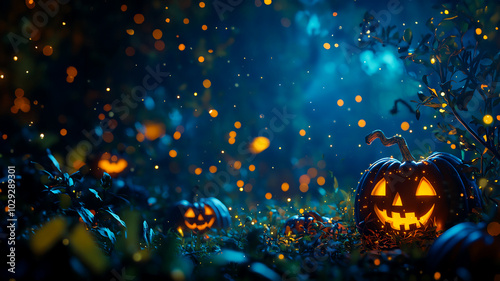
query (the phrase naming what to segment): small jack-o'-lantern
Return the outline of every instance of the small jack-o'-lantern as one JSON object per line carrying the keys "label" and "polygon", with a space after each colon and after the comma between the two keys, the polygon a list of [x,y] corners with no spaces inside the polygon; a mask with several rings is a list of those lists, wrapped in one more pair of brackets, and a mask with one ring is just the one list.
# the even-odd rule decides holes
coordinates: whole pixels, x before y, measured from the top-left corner
{"label": "small jack-o'-lantern", "polygon": [[410,152],[404,139],[397,136],[387,139],[381,131],[377,130],[365,137],[368,145],[378,137],[385,146],[398,144],[403,156],[403,162],[390,158],[384,158],[377,161],[364,173],[357,186],[355,204],[355,217],[358,228],[361,232],[384,230],[389,231],[408,231],[429,226],[436,226],[437,230],[445,229],[460,221],[464,220],[471,212],[473,208],[481,207],[478,187],[460,169],[466,166],[459,158],[447,153],[434,153],[427,158],[416,162]]}
{"label": "small jack-o'-lantern", "polygon": [[114,177],[120,173],[128,166],[128,162],[126,160],[115,155],[111,156],[110,153],[104,153],[99,160],[97,166],[109,174],[113,177]]}
{"label": "small jack-o'-lantern", "polygon": [[201,233],[207,231],[212,228],[225,228],[230,226],[231,220],[229,212],[226,206],[219,200],[213,197],[208,198],[203,198],[198,201],[200,202],[190,203],[186,200],[178,201],[172,208],[166,222],[165,223],[166,229],[173,228],[180,230],[185,229],[191,230],[194,232]]}

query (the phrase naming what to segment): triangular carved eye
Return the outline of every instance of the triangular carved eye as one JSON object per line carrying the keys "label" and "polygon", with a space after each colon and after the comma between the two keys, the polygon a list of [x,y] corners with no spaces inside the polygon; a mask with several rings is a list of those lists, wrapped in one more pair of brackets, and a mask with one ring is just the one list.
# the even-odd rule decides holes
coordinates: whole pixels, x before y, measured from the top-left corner
{"label": "triangular carved eye", "polygon": [[385,179],[382,179],[376,184],[371,193],[372,196],[386,196],[386,183]]}
{"label": "triangular carved eye", "polygon": [[213,208],[208,207],[210,206],[205,205],[204,207],[205,211],[205,215],[213,215],[214,213],[212,209]]}
{"label": "triangular carved eye", "polygon": [[186,211],[185,216],[187,218],[195,218],[195,214],[192,208],[190,208]]}
{"label": "triangular carved eye", "polygon": [[417,188],[416,192],[416,196],[435,196],[437,195],[435,189],[433,188],[431,183],[424,177],[423,177],[420,182]]}

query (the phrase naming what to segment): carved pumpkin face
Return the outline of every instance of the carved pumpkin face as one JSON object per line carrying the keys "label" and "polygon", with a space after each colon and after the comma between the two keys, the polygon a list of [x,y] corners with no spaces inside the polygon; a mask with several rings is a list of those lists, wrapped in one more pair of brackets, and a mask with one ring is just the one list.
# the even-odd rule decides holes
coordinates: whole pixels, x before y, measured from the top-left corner
{"label": "carved pumpkin face", "polygon": [[218,199],[212,197],[208,198],[203,198],[198,201],[200,202],[190,203],[185,200],[176,203],[172,208],[165,223],[165,229],[174,228],[180,230],[191,230],[198,233],[205,232],[212,228],[225,228],[230,226],[231,220],[229,212],[225,205]]}
{"label": "carved pumpkin face", "polygon": [[[403,232],[436,225],[437,230],[446,229],[467,217],[473,209],[481,206],[478,187],[461,170],[463,162],[453,155],[445,153],[434,153],[427,158],[420,161],[415,161],[407,149],[406,143],[403,138],[404,144],[399,145],[405,147],[407,151],[401,150],[406,160],[402,162],[392,158],[384,158],[377,161],[366,170],[359,182],[356,192],[355,207],[355,220],[360,232],[368,233],[370,231],[392,231]],[[383,142],[391,142],[384,137]]]}
{"label": "carved pumpkin face", "polygon": [[208,228],[211,228],[215,221],[214,210],[210,207],[205,204],[203,208],[199,208],[189,207],[184,214],[184,222],[187,228],[192,230],[196,230],[203,231]]}

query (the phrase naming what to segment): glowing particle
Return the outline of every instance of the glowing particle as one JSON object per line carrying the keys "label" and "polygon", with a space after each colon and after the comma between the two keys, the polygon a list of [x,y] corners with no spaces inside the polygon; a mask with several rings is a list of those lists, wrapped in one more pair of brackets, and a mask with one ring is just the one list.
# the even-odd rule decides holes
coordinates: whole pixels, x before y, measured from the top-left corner
{"label": "glowing particle", "polygon": [[270,200],[272,198],[272,194],[268,192],[268,193],[265,194],[265,198],[268,200]]}
{"label": "glowing particle", "polygon": [[284,259],[284,255],[283,254],[279,254],[278,257],[281,261],[282,260]]}
{"label": "glowing particle", "polygon": [[205,3],[204,2],[200,2],[199,5],[200,8],[204,8],[205,7]]}
{"label": "glowing particle", "polygon": [[281,186],[281,190],[285,192],[289,190],[289,184],[287,182],[283,182]]}
{"label": "glowing particle", "polygon": [[333,14],[333,17],[335,17],[339,14],[337,12],[333,12],[332,16]]}
{"label": "glowing particle", "polygon": [[362,101],[362,97],[359,95],[358,94],[355,98],[355,101],[359,103]]}
{"label": "glowing particle", "polygon": [[476,31],[477,36],[478,35],[482,34],[482,29],[480,28],[476,28],[475,33]]}
{"label": "glowing particle", "polygon": [[105,89],[107,90],[105,91],[110,92],[111,89],[109,87]]}
{"label": "glowing particle", "polygon": [[128,8],[127,5],[123,4],[122,6],[121,4],[121,11],[123,12],[127,11]]}
{"label": "glowing particle", "polygon": [[271,5],[272,4],[272,0],[264,0],[264,4],[267,5]]}
{"label": "glowing particle", "polygon": [[203,86],[206,88],[210,88],[211,86],[211,81],[209,79],[205,79],[203,82]]}
{"label": "glowing particle", "polygon": [[323,186],[324,185],[326,181],[324,177],[321,176],[317,178],[317,183],[319,186]]}
{"label": "glowing particle", "polygon": [[175,158],[177,155],[177,151],[172,149],[172,150],[169,151],[169,155],[171,158]]}
{"label": "glowing particle", "polygon": [[237,134],[236,133],[235,131],[231,131],[229,134],[229,135],[231,138],[235,138]]}
{"label": "glowing particle", "polygon": [[303,129],[302,128],[299,132],[300,136],[305,136],[306,135],[306,131]]}
{"label": "glowing particle", "polygon": [[159,29],[155,29],[152,34],[153,36],[156,40],[160,40],[162,38],[163,34],[161,30]]}
{"label": "glowing particle", "polygon": [[299,179],[299,182],[302,184],[309,184],[310,182],[310,177],[306,174],[302,175],[301,175]]}
{"label": "glowing particle", "polygon": [[496,236],[500,235],[500,223],[493,221],[494,222],[490,222],[487,226],[487,232],[492,236]]}
{"label": "glowing particle", "polygon": [[489,115],[485,115],[483,118],[483,122],[488,125],[492,123],[493,122],[493,118],[492,116],[488,114]]}
{"label": "glowing particle", "polygon": [[450,13],[448,12],[450,11],[446,10],[445,9],[444,14],[448,15]]}
{"label": "glowing particle", "polygon": [[451,149],[456,149],[456,145],[455,144],[451,144],[450,148],[451,146]]}
{"label": "glowing particle", "polygon": [[202,25],[202,30],[207,30],[208,29],[207,25]]}
{"label": "glowing particle", "polygon": [[341,107],[344,105],[344,101],[341,99],[340,98],[337,102],[337,104],[340,108]]}
{"label": "glowing particle", "polygon": [[487,34],[486,36],[485,34],[483,37],[484,40],[487,40],[488,38]]}
{"label": "glowing particle", "polygon": [[234,168],[238,170],[239,169],[240,169],[242,165],[240,161],[235,161],[233,165]]}
{"label": "glowing particle", "polygon": [[209,172],[212,173],[216,173],[217,171],[217,167],[212,165],[212,166],[209,167]]}
{"label": "glowing particle", "polygon": [[268,148],[270,144],[270,140],[265,137],[261,136],[255,138],[254,139],[249,146],[249,149],[251,153],[256,154],[260,153],[267,149]]}
{"label": "glowing particle", "polygon": [[203,56],[199,56],[198,59],[199,62],[202,63],[206,60],[205,59]]}
{"label": "glowing particle", "polygon": [[209,112],[210,116],[214,118],[218,116],[218,111],[214,109],[211,109]]}
{"label": "glowing particle", "polygon": [[200,167],[196,168],[194,172],[195,172],[196,175],[200,175],[202,172],[202,168],[198,168]]}
{"label": "glowing particle", "polygon": [[134,29],[127,29],[126,32],[128,35],[134,35],[135,33]]}
{"label": "glowing particle", "polygon": [[178,131],[177,131],[173,134],[173,138],[176,140],[180,139],[181,137],[181,133]]}
{"label": "glowing particle", "polygon": [[237,120],[234,124],[234,126],[236,129],[240,129],[241,127],[241,123],[238,121]]}
{"label": "glowing particle", "polygon": [[339,46],[338,42],[337,44],[336,42],[334,45],[335,48],[338,48]]}
{"label": "glowing particle", "polygon": [[434,279],[437,280],[441,278],[441,273],[439,272],[435,272],[434,275]]}
{"label": "glowing particle", "polygon": [[161,40],[157,40],[154,45],[155,49],[159,51],[163,51],[165,47],[165,43]]}
{"label": "glowing particle", "polygon": [[13,58],[14,61],[17,61],[18,59],[17,55],[16,57],[15,55]]}
{"label": "glowing particle", "polygon": [[71,66],[67,68],[67,75],[74,78],[75,77],[77,76],[77,72],[78,73],[76,68],[72,66]]}
{"label": "glowing particle", "polygon": [[374,264],[375,266],[379,266],[381,262],[380,259],[379,260],[378,258],[374,260]]}
{"label": "glowing particle", "polygon": [[358,126],[362,128],[366,126],[366,121],[362,119],[358,121]]}
{"label": "glowing particle", "polygon": [[306,193],[308,191],[309,187],[307,184],[300,184],[299,189],[301,192]]}
{"label": "glowing particle", "polygon": [[145,20],[143,15],[141,14],[136,14],[134,17],[134,22],[137,24],[142,24],[144,21]]}
{"label": "glowing particle", "polygon": [[249,167],[249,171],[253,172],[254,170],[255,172],[255,167],[256,169],[255,165],[251,164]]}
{"label": "glowing particle", "polygon": [[186,47],[185,45],[181,43],[182,44],[179,44],[178,48],[180,51],[184,51]]}
{"label": "glowing particle", "polygon": [[436,60],[433,56],[430,60],[431,64],[435,64]]}
{"label": "glowing particle", "polygon": [[243,187],[244,185],[244,181],[242,180],[238,180],[236,184],[237,184],[238,187]]}
{"label": "glowing particle", "polygon": [[499,122],[500,120],[500,115],[497,115],[496,118]]}
{"label": "glowing particle", "polygon": [[154,169],[155,168],[157,171],[159,169],[159,165],[155,165]]}
{"label": "glowing particle", "polygon": [[48,45],[46,45],[43,49],[43,54],[46,56],[51,56],[53,54],[53,50],[52,46]]}
{"label": "glowing particle", "polygon": [[184,18],[183,21],[184,24],[189,24],[189,19],[188,18]]}
{"label": "glowing particle", "polygon": [[40,138],[42,139],[46,136],[43,134],[44,133],[40,134]]}
{"label": "glowing particle", "polygon": [[235,138],[229,138],[228,141],[228,143],[232,145],[233,144],[235,143]]}
{"label": "glowing particle", "polygon": [[329,48],[330,50],[331,46],[329,43],[325,43],[324,42],[323,47],[328,50]]}
{"label": "glowing particle", "polygon": [[60,130],[61,137],[62,136],[66,136],[67,134],[67,130],[64,128]]}
{"label": "glowing particle", "polygon": [[134,56],[135,54],[135,50],[134,48],[129,46],[130,47],[127,47],[125,51],[126,55],[130,57],[130,56]]}
{"label": "glowing particle", "polygon": [[401,128],[403,131],[407,131],[408,130],[410,126],[408,122],[405,121],[401,123]]}
{"label": "glowing particle", "polygon": [[316,177],[318,173],[316,168],[312,167],[308,169],[307,174],[310,178],[314,178]]}

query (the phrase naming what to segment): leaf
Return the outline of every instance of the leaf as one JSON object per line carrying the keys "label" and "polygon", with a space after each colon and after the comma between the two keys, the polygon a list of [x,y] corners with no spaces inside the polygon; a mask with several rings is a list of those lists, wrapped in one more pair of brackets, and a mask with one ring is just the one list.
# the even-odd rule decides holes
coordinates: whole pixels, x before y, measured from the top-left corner
{"label": "leaf", "polygon": [[423,81],[425,85],[429,87],[428,85],[428,81],[427,76],[429,75],[423,75],[422,80]]}
{"label": "leaf", "polygon": [[418,109],[415,111],[416,119],[419,120],[420,116],[420,110]]}
{"label": "leaf", "polygon": [[60,167],[59,163],[58,162],[52,154],[50,150],[51,149],[47,149],[47,152],[49,160],[51,160],[52,164],[57,170],[58,171],[60,172],[58,173],[62,173]]}
{"label": "leaf", "polygon": [[442,108],[442,105],[437,103],[435,103],[429,102],[431,103],[422,104],[425,106],[433,108]]}
{"label": "leaf", "polygon": [[107,212],[115,218],[122,226],[126,228],[126,225],[124,221],[116,214],[111,210],[111,207],[108,207],[108,210],[105,211]]}
{"label": "leaf", "polygon": [[409,28],[405,30],[403,35],[403,39],[404,41],[409,43],[410,44],[412,40],[413,36],[412,32],[410,28]]}
{"label": "leaf", "polygon": [[420,91],[417,93],[419,98],[422,102],[426,101],[426,100],[428,97],[424,95],[422,91]]}
{"label": "leaf", "polygon": [[435,25],[433,23],[433,18],[429,18],[431,19],[427,20],[426,25],[429,29],[429,30],[434,31],[435,29]]}
{"label": "leaf", "polygon": [[115,235],[109,228],[105,227],[101,227],[97,229],[99,233],[100,234],[104,237],[108,238],[111,242],[113,245],[116,241],[116,239]]}
{"label": "leaf", "polygon": [[91,188],[88,189],[88,190],[93,193],[96,197],[98,199],[101,201],[102,201],[102,200],[97,191]]}
{"label": "leaf", "polygon": [[339,186],[339,184],[336,177],[335,176],[333,177],[334,181],[334,187],[336,190]]}
{"label": "leaf", "polygon": [[458,109],[464,111],[468,111],[467,106],[471,99],[472,99],[474,92],[475,91],[467,91],[467,92],[459,96],[457,100],[457,105]]}
{"label": "leaf", "polygon": [[77,213],[79,214],[82,219],[83,222],[88,225],[92,225],[94,219],[94,215],[87,208],[83,207],[77,209]]}

